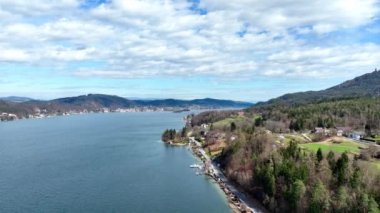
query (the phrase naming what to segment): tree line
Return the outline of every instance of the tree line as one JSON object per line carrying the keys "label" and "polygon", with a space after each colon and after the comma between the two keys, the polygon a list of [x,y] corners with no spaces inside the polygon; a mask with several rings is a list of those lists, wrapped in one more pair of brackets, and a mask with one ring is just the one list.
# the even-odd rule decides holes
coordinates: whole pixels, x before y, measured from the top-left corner
{"label": "tree line", "polygon": [[380,126],[380,98],[347,98],[345,99],[329,101],[324,101],[317,103],[302,105],[274,105],[262,107],[254,107],[246,110],[248,112],[254,114],[261,114],[266,123],[275,131],[293,131],[311,130],[317,127],[331,128],[338,127],[349,127],[362,131],[366,130],[368,134],[378,133]]}
{"label": "tree line", "polygon": [[289,146],[283,147],[274,142],[272,136],[262,129],[247,132],[239,131],[237,141],[228,144],[217,161],[221,164],[229,178],[242,186],[263,203],[271,212],[379,212],[380,190],[380,178],[379,173],[370,168],[358,158],[345,153],[339,155],[333,152],[324,153],[319,149],[316,153],[303,150],[294,142],[290,142]]}

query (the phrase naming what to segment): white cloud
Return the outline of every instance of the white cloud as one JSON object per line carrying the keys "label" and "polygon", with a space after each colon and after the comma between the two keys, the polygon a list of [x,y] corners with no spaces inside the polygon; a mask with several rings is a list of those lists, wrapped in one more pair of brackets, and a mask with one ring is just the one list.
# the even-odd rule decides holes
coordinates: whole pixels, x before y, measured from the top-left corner
{"label": "white cloud", "polygon": [[352,29],[372,23],[379,13],[379,6],[375,0],[337,0],[333,1],[321,0],[316,1],[290,0],[263,1],[253,0],[232,1],[228,0],[201,0],[199,7],[209,12],[202,15],[189,9],[191,3],[184,1],[156,0],[115,0],[89,10],[80,9],[80,0],[64,0],[54,1],[40,0],[27,2],[19,0],[2,0],[0,4],[0,25],[2,29],[0,36],[0,61],[29,63],[43,65],[47,64],[68,64],[79,61],[103,61],[106,67],[78,67],[73,70],[66,70],[71,74],[84,77],[99,76],[119,78],[128,78],[161,75],[180,75],[184,76],[209,75],[220,77],[285,76],[299,77],[306,76],[325,77],[331,75],[340,75],[348,70],[357,73],[365,72],[374,67],[379,60],[379,46],[375,44],[332,44],[318,45],[312,42],[308,43],[288,31],[292,30],[306,36],[313,33],[324,34],[345,29]]}
{"label": "white cloud", "polygon": [[13,14],[19,15],[30,16],[41,16],[61,14],[69,11],[78,7],[81,1],[75,0],[53,0],[55,1],[47,0],[35,0],[31,1],[19,0],[2,0],[0,3],[0,8]]}
{"label": "white cloud", "polygon": [[336,29],[335,28],[333,25],[329,24],[317,24],[313,26],[313,30],[317,33],[319,34],[323,34],[327,33],[332,32]]}
{"label": "white cloud", "polygon": [[379,11],[378,2],[375,0],[336,0],[332,1],[328,0],[306,1],[302,0],[274,0],[270,1],[248,0],[235,1],[225,0],[202,0],[201,6],[212,11],[233,11],[239,13],[239,18],[248,21],[255,27],[275,30],[293,27],[298,27],[308,25],[329,25],[338,28],[342,28],[358,26],[369,23],[376,16]]}
{"label": "white cloud", "polygon": [[338,76],[342,77],[347,76],[354,77],[358,73],[371,71],[380,59],[380,46],[369,44],[367,45],[354,45],[334,47],[318,48],[308,49],[302,48],[294,50],[286,50],[273,54],[268,57],[269,66],[266,66],[271,70],[277,70],[277,72],[269,72],[269,74],[278,74],[290,76],[302,76],[325,77]]}
{"label": "white cloud", "polygon": [[27,53],[24,51],[20,49],[4,49],[0,51],[0,63],[3,62],[20,62],[27,61],[31,59],[31,56]]}

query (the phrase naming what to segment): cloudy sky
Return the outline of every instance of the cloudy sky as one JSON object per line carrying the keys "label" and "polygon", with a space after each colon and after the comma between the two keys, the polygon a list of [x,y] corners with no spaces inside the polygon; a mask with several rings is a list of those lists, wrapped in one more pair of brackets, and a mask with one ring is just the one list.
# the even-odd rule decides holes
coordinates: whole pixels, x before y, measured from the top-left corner
{"label": "cloudy sky", "polygon": [[0,96],[18,95],[46,99],[90,93],[114,94],[126,97],[157,98],[179,98],[186,99],[207,97],[253,101],[265,100],[289,92],[323,89],[380,67],[380,2],[374,0],[228,0],[48,0],[0,0]]}

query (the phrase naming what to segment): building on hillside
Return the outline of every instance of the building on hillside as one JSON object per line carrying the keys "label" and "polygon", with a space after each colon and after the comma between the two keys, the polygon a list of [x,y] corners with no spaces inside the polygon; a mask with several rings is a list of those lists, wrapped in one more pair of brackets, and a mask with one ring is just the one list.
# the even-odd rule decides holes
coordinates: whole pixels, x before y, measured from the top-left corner
{"label": "building on hillside", "polygon": [[349,136],[351,138],[355,140],[362,140],[360,139],[364,138],[365,134],[364,132],[358,131],[353,131],[355,132],[351,132]]}
{"label": "building on hillside", "polygon": [[8,113],[1,113],[0,116],[0,120],[3,121],[5,120],[6,121],[14,120],[18,119],[17,115],[16,114]]}
{"label": "building on hillside", "polygon": [[316,134],[320,134],[324,133],[324,128],[320,127],[316,127],[314,130],[315,135]]}
{"label": "building on hillside", "polygon": [[207,130],[209,126],[208,124],[201,124],[201,128],[204,130]]}
{"label": "building on hillside", "polygon": [[201,124],[201,125],[200,129],[201,133],[202,136],[206,136],[208,133],[209,129],[209,125],[207,124]]}
{"label": "building on hillside", "polygon": [[352,128],[348,127],[336,127],[337,136],[349,136],[352,131]]}
{"label": "building on hillside", "polygon": [[330,135],[332,131],[331,130],[331,129],[324,128],[320,127],[317,127],[315,128],[313,133],[318,134],[322,134],[328,136],[326,135]]}

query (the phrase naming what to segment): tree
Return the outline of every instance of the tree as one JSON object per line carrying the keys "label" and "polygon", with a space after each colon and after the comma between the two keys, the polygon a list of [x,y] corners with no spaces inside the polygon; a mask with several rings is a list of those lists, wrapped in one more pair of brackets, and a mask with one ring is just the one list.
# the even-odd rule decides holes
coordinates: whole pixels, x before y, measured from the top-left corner
{"label": "tree", "polygon": [[370,124],[366,124],[365,127],[365,133],[367,136],[371,136],[372,133]]}
{"label": "tree", "polygon": [[187,131],[186,127],[184,127],[181,132],[181,137],[184,137],[182,138],[186,137]]}
{"label": "tree", "polygon": [[360,170],[359,168],[355,168],[353,173],[350,179],[350,186],[353,188],[357,188],[359,186],[360,182],[360,178],[361,174],[360,175]]}
{"label": "tree", "polygon": [[166,129],[162,135],[162,141],[167,142],[171,141],[175,139],[176,135],[177,134],[175,129],[167,129],[167,131]]}
{"label": "tree", "polygon": [[298,149],[298,146],[296,142],[292,140],[291,140],[288,147],[283,150],[283,155],[285,159],[288,159],[292,157],[293,158],[298,158],[300,154],[300,149]]}
{"label": "tree", "polygon": [[315,179],[319,179],[325,184],[323,185],[329,186],[332,179],[332,171],[328,162],[327,159],[324,159],[317,165],[317,169],[316,174],[315,174],[310,178]]}
{"label": "tree", "polygon": [[236,126],[235,122],[231,122],[230,127],[230,131],[233,132],[235,131],[237,127]]}
{"label": "tree", "polygon": [[256,127],[264,125],[263,124],[263,119],[260,115],[260,117],[257,117],[255,120],[255,125]]}
{"label": "tree", "polygon": [[257,177],[259,182],[261,183],[266,194],[270,195],[268,196],[273,196],[275,193],[275,178],[272,166],[268,163],[266,163],[260,167],[259,168],[257,172],[256,177]]}
{"label": "tree", "polygon": [[335,176],[336,174],[338,184],[341,185],[347,182],[347,171],[349,160],[348,156],[345,151],[345,153],[343,153],[336,163],[336,164],[334,171]]}
{"label": "tree", "polygon": [[299,203],[301,199],[304,195],[306,191],[306,188],[302,180],[297,180],[292,184],[289,197],[290,199],[291,206],[295,209],[299,206]]}
{"label": "tree", "polygon": [[369,198],[367,193],[362,193],[359,199],[359,211],[363,212],[367,212],[368,210]]}
{"label": "tree", "polygon": [[316,154],[318,162],[319,164],[323,159],[323,154],[321,148],[319,148]]}
{"label": "tree", "polygon": [[380,213],[380,209],[379,211],[378,205],[375,199],[371,196],[369,200],[368,207],[368,212],[371,213]]}
{"label": "tree", "polygon": [[335,153],[332,151],[330,151],[327,156],[327,159],[330,166],[331,170],[334,170],[336,162],[335,161]]}
{"label": "tree", "polygon": [[210,131],[214,130],[214,126],[212,122],[210,125]]}
{"label": "tree", "polygon": [[311,200],[310,201],[309,212],[314,213],[318,213],[328,211],[330,208],[330,197],[328,189],[327,191],[323,183],[319,180],[318,180],[316,184],[314,186],[312,190]]}
{"label": "tree", "polygon": [[347,190],[345,186],[340,186],[336,195],[335,202],[336,200],[336,208],[342,212],[347,212],[348,208],[347,210],[348,204],[348,200],[349,196]]}

